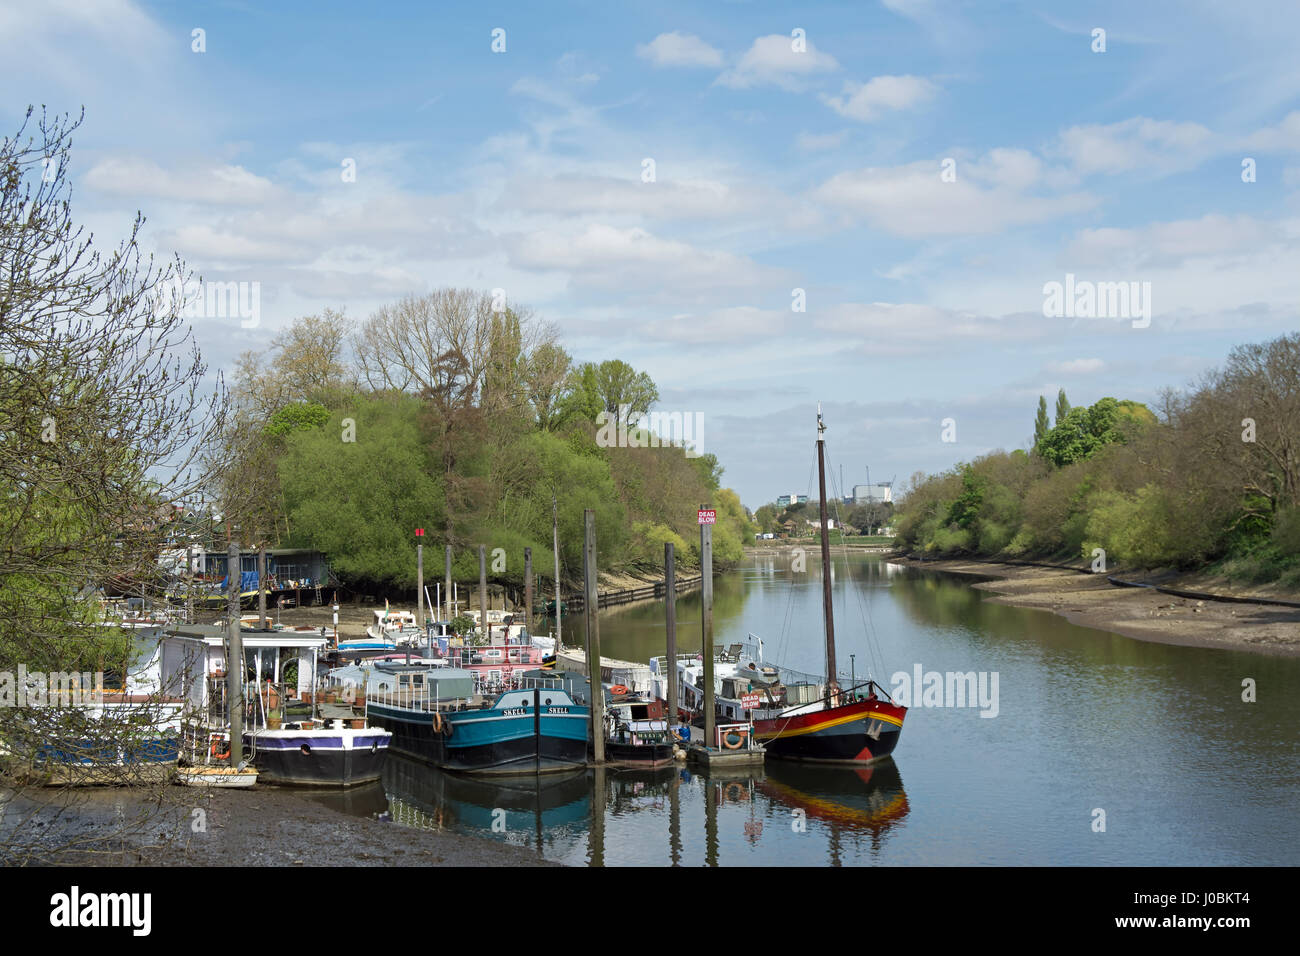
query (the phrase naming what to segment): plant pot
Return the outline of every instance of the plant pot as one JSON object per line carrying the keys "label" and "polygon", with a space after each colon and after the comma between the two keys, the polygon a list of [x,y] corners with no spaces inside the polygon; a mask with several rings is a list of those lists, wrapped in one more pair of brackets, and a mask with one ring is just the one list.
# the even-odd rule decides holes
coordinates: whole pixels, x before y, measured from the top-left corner
{"label": "plant pot", "polygon": [[268,729],[275,730],[281,729],[282,723],[282,719],[278,717],[269,717],[267,720],[267,725]]}

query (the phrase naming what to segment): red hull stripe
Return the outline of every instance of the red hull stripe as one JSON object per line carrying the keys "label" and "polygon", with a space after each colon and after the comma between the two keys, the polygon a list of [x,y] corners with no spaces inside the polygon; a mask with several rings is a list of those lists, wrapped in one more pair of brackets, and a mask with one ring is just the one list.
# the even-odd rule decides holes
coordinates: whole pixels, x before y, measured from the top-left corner
{"label": "red hull stripe", "polygon": [[755,734],[760,740],[772,737],[788,737],[815,733],[858,720],[877,719],[901,728],[906,710],[901,709],[898,716],[851,705],[827,711],[820,711],[788,718],[779,718],[755,721]]}

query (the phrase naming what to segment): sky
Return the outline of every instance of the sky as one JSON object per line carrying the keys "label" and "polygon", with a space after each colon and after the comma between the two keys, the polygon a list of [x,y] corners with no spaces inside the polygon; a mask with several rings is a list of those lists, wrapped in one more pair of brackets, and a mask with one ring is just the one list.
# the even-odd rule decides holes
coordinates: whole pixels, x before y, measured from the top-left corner
{"label": "sky", "polygon": [[[73,213],[107,246],[124,237],[137,210],[147,217],[143,246],[164,259],[178,253],[204,281],[259,283],[257,323],[216,316],[195,319],[195,337],[211,367],[229,369],[243,350],[261,351],[293,318],[336,308],[361,321],[382,304],[447,285],[501,291],[555,326],[575,361],[623,359],[658,383],[660,412],[696,415],[730,485],[751,509],[786,493],[815,494],[815,407],[822,402],[833,485],[897,480],[1030,443],[1038,396],[1086,405],[1106,395],[1154,403],[1163,388],[1187,386],[1239,345],[1296,331],[1300,267],[1300,8],[1291,2],[981,2],[958,0],[864,0],[848,3],[539,4],[171,3],[124,0],[0,0],[0,135],[12,135],[29,104],[86,115],[72,148]],[[1049,284],[1072,290],[1120,282],[1135,294],[1125,311],[1112,286],[1106,308],[1057,308]]]}

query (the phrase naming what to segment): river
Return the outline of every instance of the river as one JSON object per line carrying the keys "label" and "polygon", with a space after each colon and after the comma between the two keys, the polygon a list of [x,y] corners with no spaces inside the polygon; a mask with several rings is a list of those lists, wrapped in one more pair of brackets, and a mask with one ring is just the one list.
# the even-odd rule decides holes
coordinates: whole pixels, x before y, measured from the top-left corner
{"label": "river", "polygon": [[[1054,614],[992,604],[965,579],[889,565],[875,555],[835,556],[832,574],[839,670],[873,678],[893,691],[920,672],[932,695],[913,700],[895,756],[865,771],[769,761],[763,771],[711,776],[680,766],[655,772],[600,770],[510,788],[447,775],[392,757],[383,784],[314,799],[400,825],[450,829],[533,848],[551,860],[576,865],[1037,865],[1295,865],[1300,862],[1300,659],[1144,642],[1072,625]],[[766,660],[805,670],[823,670],[820,563],[811,551],[804,571],[780,554],[757,555],[715,582],[714,637],[721,644],[754,634],[764,639]],[[604,655],[638,661],[663,653],[663,604],[645,601],[600,612]],[[700,647],[700,597],[694,593],[677,601],[679,647]],[[963,700],[941,690],[964,683],[950,674],[971,674],[985,695]],[[1254,681],[1255,702],[1242,701],[1245,680]]]}

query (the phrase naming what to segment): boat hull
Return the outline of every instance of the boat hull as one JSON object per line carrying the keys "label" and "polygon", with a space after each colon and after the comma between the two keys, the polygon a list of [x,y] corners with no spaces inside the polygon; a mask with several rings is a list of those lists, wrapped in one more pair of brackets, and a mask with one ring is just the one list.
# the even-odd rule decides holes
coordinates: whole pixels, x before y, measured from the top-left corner
{"label": "boat hull", "polygon": [[607,740],[605,744],[605,754],[606,762],[632,768],[648,768],[661,767],[674,763],[674,743],[634,745]]}
{"label": "boat hull", "polygon": [[891,755],[898,743],[907,709],[878,700],[864,700],[833,707],[754,721],[754,733],[769,755],[776,758],[821,763],[865,765]]}
{"label": "boat hull", "polygon": [[537,721],[532,714],[509,715],[497,710],[472,710],[443,713],[443,720],[451,725],[451,734],[434,730],[432,714],[405,710],[372,701],[367,714],[371,722],[393,732],[393,751],[447,770],[466,773],[504,775],[527,773],[548,773],[572,770],[586,765],[588,716],[585,707],[569,706],[564,714],[545,714]]}
{"label": "boat hull", "polygon": [[[296,786],[329,787],[348,787],[375,781],[381,776],[392,736],[383,729],[318,731],[260,731],[256,734],[254,762],[262,782]],[[246,746],[255,743],[249,735],[245,735]]]}

